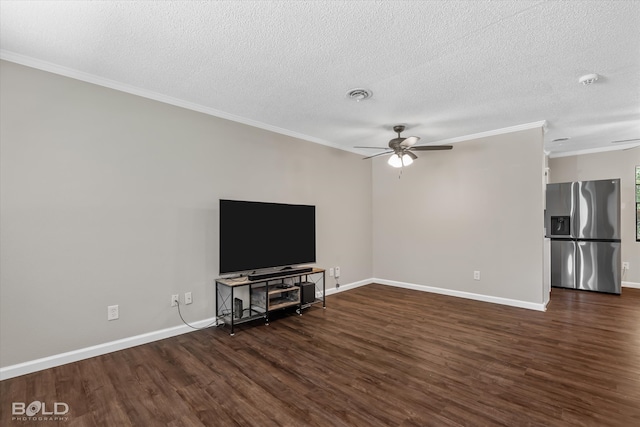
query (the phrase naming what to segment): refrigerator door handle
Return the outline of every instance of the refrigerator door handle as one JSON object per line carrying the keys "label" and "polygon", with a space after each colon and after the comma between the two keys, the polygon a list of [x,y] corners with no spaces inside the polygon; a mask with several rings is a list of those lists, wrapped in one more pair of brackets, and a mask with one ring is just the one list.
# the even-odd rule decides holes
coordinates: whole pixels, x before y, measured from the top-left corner
{"label": "refrigerator door handle", "polygon": [[572,182],[571,187],[571,200],[570,204],[571,208],[571,220],[570,224],[571,230],[570,234],[572,238],[576,238],[579,234],[580,220],[579,208],[580,192],[580,182]]}

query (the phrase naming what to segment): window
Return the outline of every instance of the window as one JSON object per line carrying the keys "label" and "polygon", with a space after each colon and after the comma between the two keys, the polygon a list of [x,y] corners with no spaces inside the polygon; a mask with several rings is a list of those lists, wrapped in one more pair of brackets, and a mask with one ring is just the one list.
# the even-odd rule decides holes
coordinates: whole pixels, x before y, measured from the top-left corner
{"label": "window", "polygon": [[636,241],[640,241],[640,166],[636,166],[635,175],[635,191],[636,213]]}

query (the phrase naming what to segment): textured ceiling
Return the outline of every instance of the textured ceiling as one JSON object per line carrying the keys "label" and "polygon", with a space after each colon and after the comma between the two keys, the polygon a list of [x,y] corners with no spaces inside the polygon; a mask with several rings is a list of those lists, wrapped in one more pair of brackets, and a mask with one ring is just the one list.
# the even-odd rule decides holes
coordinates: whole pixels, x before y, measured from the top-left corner
{"label": "textured ceiling", "polygon": [[[546,120],[545,146],[552,155],[638,145],[639,141],[615,144],[611,141],[640,139],[640,1],[517,1],[234,1],[198,2],[176,1],[152,2],[4,1],[0,3],[0,54],[2,58],[140,94],[290,135],[352,151],[354,145],[383,146],[393,137],[392,125],[407,124],[405,135],[421,136],[420,144],[457,140],[466,136]],[[347,90],[360,86],[373,91],[373,98],[358,103],[346,98]],[[592,86],[579,85],[578,78],[586,73],[599,73],[602,78]],[[565,142],[551,142],[564,137],[572,138]]]}

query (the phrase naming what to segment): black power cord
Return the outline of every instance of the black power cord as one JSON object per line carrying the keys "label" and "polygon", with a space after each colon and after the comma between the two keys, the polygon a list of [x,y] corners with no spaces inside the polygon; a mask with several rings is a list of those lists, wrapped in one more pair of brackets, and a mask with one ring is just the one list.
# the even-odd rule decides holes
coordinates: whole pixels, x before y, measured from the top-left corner
{"label": "black power cord", "polygon": [[181,313],[180,306],[180,302],[176,300],[177,304],[178,312],[181,319],[184,324],[189,327],[196,330],[202,330],[207,329],[214,325],[217,325],[218,319],[217,317],[213,322],[208,325],[204,327],[197,327],[193,326],[184,320],[184,319]]}

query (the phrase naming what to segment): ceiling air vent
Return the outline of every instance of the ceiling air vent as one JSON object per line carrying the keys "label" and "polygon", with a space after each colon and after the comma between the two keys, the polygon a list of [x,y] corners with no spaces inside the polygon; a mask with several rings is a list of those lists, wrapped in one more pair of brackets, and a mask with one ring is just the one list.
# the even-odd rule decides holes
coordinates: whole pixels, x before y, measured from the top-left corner
{"label": "ceiling air vent", "polygon": [[361,88],[356,88],[348,91],[346,95],[349,99],[359,102],[367,99],[371,97],[373,93],[369,90]]}

